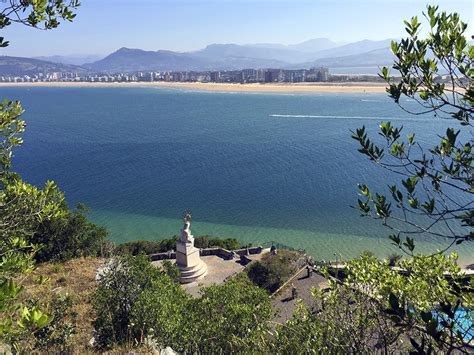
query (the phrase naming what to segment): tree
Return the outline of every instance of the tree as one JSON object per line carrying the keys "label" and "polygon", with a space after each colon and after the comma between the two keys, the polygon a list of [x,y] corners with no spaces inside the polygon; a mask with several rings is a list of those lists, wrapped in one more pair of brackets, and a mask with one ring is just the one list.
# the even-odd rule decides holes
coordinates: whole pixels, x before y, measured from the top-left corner
{"label": "tree", "polygon": [[25,122],[20,117],[24,111],[19,101],[11,101],[5,100],[0,103],[0,140],[1,138],[0,147],[0,178],[2,179],[6,178],[6,173],[11,167],[12,151],[15,146],[19,146],[23,141],[20,135],[25,131]]}
{"label": "tree", "polygon": [[35,233],[28,239],[31,243],[41,246],[35,256],[36,261],[62,261],[74,258],[89,256],[103,256],[103,248],[106,243],[107,230],[92,223],[87,218],[87,209],[84,205],[79,204],[76,210],[67,210],[61,218],[56,218],[43,221],[35,230]]}
{"label": "tree", "polygon": [[[144,300],[150,298],[144,292],[150,289],[155,290],[157,283],[163,286],[163,282],[168,282],[169,286],[176,290],[178,286],[166,275],[151,265],[148,257],[142,255],[138,256],[125,256],[111,259],[104,269],[100,278],[98,287],[90,299],[96,315],[94,326],[96,331],[95,340],[97,346],[101,348],[107,348],[115,344],[134,343],[136,339],[142,339],[142,322],[149,326],[148,317],[154,313],[149,314],[140,310],[135,310],[136,304],[142,308]],[[159,293],[166,296],[168,302],[174,302],[168,293]],[[133,318],[136,322],[137,328],[131,323]],[[138,320],[138,314],[145,317]],[[135,332],[138,328],[140,333]],[[148,305],[152,307],[153,303]]]}
{"label": "tree", "polygon": [[[408,37],[398,42],[392,42],[392,50],[396,58],[393,68],[399,76],[392,77],[388,68],[384,67],[380,75],[389,85],[387,91],[392,99],[406,111],[416,114],[432,114],[436,117],[450,118],[458,121],[463,129],[448,128],[435,146],[428,150],[417,141],[414,133],[402,137],[403,127],[395,127],[389,122],[382,122],[379,126],[384,145],[368,137],[364,126],[352,133],[360,145],[360,152],[365,155],[374,163],[392,172],[401,178],[399,182],[389,186],[388,197],[382,193],[374,192],[366,185],[358,186],[362,197],[357,203],[362,214],[379,219],[395,233],[389,236],[393,243],[405,252],[412,254],[415,248],[414,235],[427,235],[449,240],[448,247],[474,240],[474,190],[472,134],[469,130],[472,125],[474,95],[473,76],[474,46],[467,43],[466,35],[467,26],[456,13],[450,14],[439,12],[437,6],[428,6],[425,16],[430,28],[427,38],[419,38],[421,24],[416,16],[405,22]],[[404,96],[419,103],[421,110],[415,112],[405,107],[399,99]]]}
{"label": "tree", "polygon": [[[80,4],[78,0],[53,0],[5,0],[0,11],[0,30],[9,26],[13,23],[17,23],[36,28],[46,30],[53,29],[59,26],[61,19],[71,21],[77,16],[72,11],[78,8]],[[10,43],[4,39],[4,37],[0,37],[0,47],[6,47]]]}
{"label": "tree", "polygon": [[[14,281],[14,276],[21,272],[29,272],[33,267],[33,257],[39,248],[28,240],[40,223],[63,216],[65,212],[64,196],[52,182],[47,182],[43,190],[23,182],[18,175],[10,171],[13,149],[22,143],[21,135],[25,129],[25,123],[21,118],[23,109],[19,101],[3,100],[0,104],[0,316],[0,339],[14,346],[19,336],[25,332],[34,333],[47,326],[53,320],[36,306],[25,306],[17,303],[17,297],[23,288]],[[75,16],[71,11],[79,6],[78,0],[72,0],[68,3],[62,0],[51,1],[45,0],[7,0],[0,7],[0,30],[14,23],[18,23],[37,28],[46,29],[56,28],[59,24],[59,19],[71,21]],[[6,47],[10,43],[0,36],[0,47]]]}
{"label": "tree", "polygon": [[[404,273],[390,267],[387,261],[378,259],[374,256],[365,255],[348,263],[344,283],[332,282],[329,292],[325,293],[314,289],[313,294],[319,306],[315,309],[310,309],[302,305],[290,321],[277,327],[275,348],[276,352],[310,353],[315,351],[325,353],[371,353],[375,351],[385,354],[403,352],[409,352],[410,348],[423,354],[436,351],[447,353],[454,351],[466,352],[469,345],[471,328],[468,319],[462,320],[459,313],[463,308],[472,306],[472,293],[459,291],[469,286],[465,284],[454,254],[450,256],[440,254],[432,256],[418,255],[400,262]],[[451,274],[451,280],[446,279],[446,273]],[[449,304],[455,305],[454,310]]]}
{"label": "tree", "polygon": [[250,280],[256,285],[266,290],[270,293],[277,291],[296,271],[301,265],[299,264],[304,256],[301,253],[282,249],[276,254],[268,253],[263,256],[260,261],[256,261],[252,263],[247,267],[246,272]]}
{"label": "tree", "polygon": [[417,254],[411,258],[401,260],[399,264],[401,270],[390,268],[388,261],[381,261],[374,257],[362,257],[349,263],[347,270],[348,276],[346,280],[346,285],[352,287],[363,294],[368,295],[382,306],[383,313],[387,314],[391,321],[392,327],[408,337],[415,350],[437,349],[449,353],[455,350],[462,351],[469,343],[472,336],[468,318],[462,319],[459,313],[465,309],[469,310],[474,302],[472,287],[466,279],[457,263],[457,256],[455,252],[447,256],[443,254],[427,255]]}
{"label": "tree", "polygon": [[213,285],[203,289],[201,298],[193,300],[190,306],[193,310],[188,328],[189,334],[181,343],[185,348],[175,350],[190,353],[263,353],[268,349],[269,322],[273,314],[269,297],[265,290],[255,286],[244,273],[232,278],[222,285]]}
{"label": "tree", "polygon": [[21,283],[19,284],[15,281],[16,275],[29,272],[34,268],[34,257],[40,246],[31,243],[30,238],[41,223],[62,218],[66,212],[64,208],[64,196],[52,182],[47,182],[43,190],[23,182],[19,177],[11,177],[1,180],[2,188],[0,195],[0,338],[14,346],[23,334],[34,333],[46,326],[52,319],[36,306],[29,307],[17,302],[18,296],[22,290]]}
{"label": "tree", "polygon": [[[459,130],[449,127],[434,147],[428,149],[416,140],[414,132],[402,138],[403,127],[395,127],[389,122],[382,122],[379,126],[384,145],[369,137],[364,127],[357,129],[352,137],[360,143],[359,151],[377,165],[394,173],[400,180],[388,187],[388,195],[372,191],[367,185],[358,185],[362,198],[358,200],[358,207],[363,215],[382,220],[383,224],[395,232],[389,236],[393,244],[412,257],[409,261],[401,261],[399,265],[407,271],[408,276],[399,277],[378,262],[366,259],[356,265],[349,282],[355,287],[363,289],[381,302],[397,328],[418,333],[418,337],[409,334],[412,349],[418,353],[430,353],[436,349],[448,352],[465,350],[467,345],[464,331],[457,320],[460,312],[469,313],[472,308],[472,286],[466,286],[460,283],[461,276],[454,260],[447,260],[442,253],[454,245],[474,241],[474,197],[472,117],[474,112],[473,60],[474,56],[474,47],[468,43],[465,35],[467,26],[456,13],[439,12],[437,6],[428,6],[424,16],[430,28],[427,38],[419,38],[421,24],[416,16],[405,22],[407,37],[398,42],[392,42],[392,51],[396,58],[392,67],[399,76],[391,76],[389,68],[383,67],[380,75],[389,85],[386,92],[405,111],[418,115],[430,114],[439,118],[455,119],[460,125]],[[415,253],[415,236],[425,235],[448,240],[446,249],[429,256],[422,256]],[[401,97],[407,97],[417,102],[420,109],[415,111],[402,104]]]}
{"label": "tree", "polygon": [[96,345],[100,348],[110,348],[116,345],[134,346],[151,344],[159,348],[171,347],[176,351],[186,353],[206,353],[253,352],[263,351],[268,345],[269,320],[272,314],[271,304],[268,295],[264,290],[257,287],[242,273],[221,285],[214,285],[203,289],[201,298],[193,298],[163,270],[153,267],[147,257],[141,256],[125,256],[113,259],[106,267],[99,281],[99,286],[91,300],[96,316],[94,321]]}

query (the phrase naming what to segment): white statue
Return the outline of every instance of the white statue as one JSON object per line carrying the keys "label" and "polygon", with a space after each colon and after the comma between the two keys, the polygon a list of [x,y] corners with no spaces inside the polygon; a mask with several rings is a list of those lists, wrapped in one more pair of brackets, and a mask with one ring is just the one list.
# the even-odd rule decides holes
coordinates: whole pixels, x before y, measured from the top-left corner
{"label": "white statue", "polygon": [[179,240],[176,243],[176,263],[180,271],[180,283],[190,283],[202,278],[207,274],[207,266],[200,258],[200,250],[194,247],[194,238],[191,233],[190,229],[190,225],[192,217],[190,212],[186,211],[183,215],[183,221],[184,223]]}
{"label": "white statue", "polygon": [[192,218],[192,214],[188,211],[186,211],[183,215],[183,219],[184,225],[181,231],[181,241],[185,243],[193,243],[194,239],[191,233],[190,229],[190,225]]}

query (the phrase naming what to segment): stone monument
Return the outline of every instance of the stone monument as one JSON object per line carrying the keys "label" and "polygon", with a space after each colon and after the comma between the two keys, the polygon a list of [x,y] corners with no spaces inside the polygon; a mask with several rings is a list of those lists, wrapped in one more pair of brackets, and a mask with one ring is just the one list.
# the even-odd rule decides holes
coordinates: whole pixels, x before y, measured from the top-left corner
{"label": "stone monument", "polygon": [[204,277],[207,273],[207,266],[200,258],[199,251],[200,250],[194,247],[194,238],[191,233],[190,228],[191,218],[191,212],[187,211],[183,215],[183,219],[184,225],[181,231],[180,237],[176,243],[176,263],[180,271],[180,282],[184,284],[192,282]]}

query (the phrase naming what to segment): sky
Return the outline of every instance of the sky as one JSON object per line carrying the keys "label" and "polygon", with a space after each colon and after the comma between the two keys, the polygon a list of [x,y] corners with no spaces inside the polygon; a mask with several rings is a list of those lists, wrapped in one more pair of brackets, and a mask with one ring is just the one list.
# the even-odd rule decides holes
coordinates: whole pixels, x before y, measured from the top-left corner
{"label": "sky", "polygon": [[[148,50],[167,49],[177,51],[188,51],[197,50],[213,43],[279,43],[286,44],[299,43],[308,39],[325,37],[337,42],[346,43],[365,39],[376,40],[402,37],[404,33],[403,20],[422,13],[426,7],[426,0],[200,0],[83,0],[73,23],[63,22],[56,30],[42,31],[14,24],[0,34],[11,42],[10,47],[0,49],[0,55],[28,56],[55,55],[106,55],[122,47],[137,48]],[[469,35],[474,34],[471,26],[474,22],[474,0],[441,0],[430,4],[438,4],[442,10],[458,12],[468,25]],[[0,1],[0,9],[4,6]]]}

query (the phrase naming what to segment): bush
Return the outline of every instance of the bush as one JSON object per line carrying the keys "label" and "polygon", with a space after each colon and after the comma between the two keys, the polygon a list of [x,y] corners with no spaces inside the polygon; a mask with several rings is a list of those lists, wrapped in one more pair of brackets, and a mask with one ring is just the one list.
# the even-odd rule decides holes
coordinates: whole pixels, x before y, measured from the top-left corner
{"label": "bush", "polygon": [[225,238],[227,239],[214,238],[207,235],[202,236],[195,237],[195,246],[198,248],[205,248],[218,247],[229,250],[232,250],[244,248],[248,245],[243,245],[238,242],[236,238]]}
{"label": "bush", "polygon": [[47,326],[37,331],[34,335],[36,342],[35,348],[48,351],[64,353],[70,351],[70,342],[76,332],[76,314],[71,310],[73,304],[70,296],[66,295],[57,295],[52,301],[49,311],[52,320]]}
{"label": "bush", "polygon": [[178,283],[174,282],[167,275],[163,275],[152,281],[150,285],[144,289],[131,309],[131,326],[135,341],[141,344],[147,342],[151,339],[160,347],[170,346],[175,350],[183,346],[182,342],[189,334],[189,326],[187,325],[189,314],[192,310],[191,307],[187,307],[190,301],[190,297]]}
{"label": "bush", "polygon": [[162,265],[163,270],[174,282],[179,283],[180,277],[180,272],[178,267],[173,263],[168,260],[163,260]]}
{"label": "bush", "polygon": [[36,244],[41,247],[35,256],[35,260],[42,262],[52,260],[56,261],[63,260],[67,260],[72,258],[88,256],[99,256],[106,242],[107,232],[105,228],[97,226],[87,220],[87,210],[83,205],[79,205],[76,210],[67,212],[64,217],[47,220],[40,224],[30,240],[31,244]]}
{"label": "bush", "polygon": [[296,268],[294,264],[299,254],[292,252],[281,250],[276,255],[270,254],[265,255],[262,259],[263,260],[252,263],[247,269],[247,273],[250,280],[255,284],[271,293],[275,292],[278,288],[282,286],[296,270]]}
{"label": "bush", "polygon": [[236,353],[267,353],[269,326],[269,321],[273,314],[270,300],[266,292],[253,284],[243,272],[222,285],[216,285],[208,287],[202,290],[202,298],[192,299],[194,314],[194,318],[189,326],[190,334],[189,339],[183,339],[182,345],[188,348],[179,348],[173,349],[179,352],[208,354],[213,353],[223,354]]}
{"label": "bush", "polygon": [[138,255],[142,254],[149,255],[157,253],[166,252],[175,249],[176,242],[179,237],[175,236],[170,239],[167,239],[159,241],[153,241],[141,240],[128,242],[120,244],[116,247],[115,252],[118,255]]}
{"label": "bush", "polygon": [[267,346],[268,322],[272,315],[270,299],[265,291],[253,285],[245,274],[241,274],[222,284],[202,289],[202,298],[193,298],[185,292],[183,288],[166,274],[153,266],[145,256],[123,256],[110,262],[100,279],[98,289],[92,294],[92,303],[96,318],[94,322],[96,346],[103,349],[118,345],[133,346],[147,344],[155,348],[163,348],[170,346],[173,350],[184,353],[221,353],[258,351]]}
{"label": "bush", "polygon": [[[118,255],[138,255],[143,254],[148,255],[166,252],[171,250],[175,250],[176,246],[177,236],[173,236],[172,238],[156,241],[141,240],[128,242],[120,244],[116,247],[115,252]],[[227,239],[214,238],[207,235],[196,237],[194,244],[196,248],[203,248],[220,247],[229,250],[233,250],[243,248],[247,246],[239,243],[235,238],[225,238]]]}
{"label": "bush", "polygon": [[91,301],[96,317],[93,323],[95,330],[95,340],[98,347],[103,348],[107,348],[114,344],[122,344],[135,338],[137,335],[132,333],[133,329],[130,327],[133,309],[142,292],[148,288],[155,282],[159,281],[165,275],[152,265],[147,257],[143,256],[131,257],[133,256],[124,256],[111,260],[104,270],[100,278],[98,287],[92,296]]}

